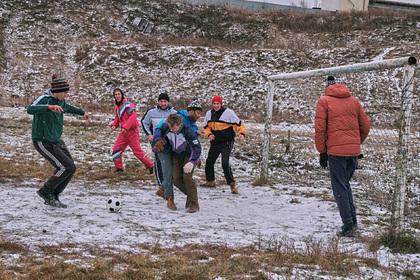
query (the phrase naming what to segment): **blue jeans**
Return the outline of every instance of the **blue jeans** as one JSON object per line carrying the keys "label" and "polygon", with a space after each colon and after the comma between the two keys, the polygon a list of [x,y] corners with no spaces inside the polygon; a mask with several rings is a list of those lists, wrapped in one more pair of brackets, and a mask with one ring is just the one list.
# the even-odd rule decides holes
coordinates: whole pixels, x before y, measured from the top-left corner
{"label": "blue jeans", "polygon": [[352,190],[350,185],[350,181],[357,166],[357,157],[346,157],[328,155],[330,173],[332,190],[338,207],[343,224],[349,222],[356,221],[356,211],[353,200]]}
{"label": "blue jeans", "polygon": [[172,155],[169,153],[158,153],[158,157],[161,165],[162,171],[162,175],[163,179],[162,182],[162,186],[164,190],[164,195],[165,199],[169,197],[170,196],[174,196],[173,188],[172,173]]}

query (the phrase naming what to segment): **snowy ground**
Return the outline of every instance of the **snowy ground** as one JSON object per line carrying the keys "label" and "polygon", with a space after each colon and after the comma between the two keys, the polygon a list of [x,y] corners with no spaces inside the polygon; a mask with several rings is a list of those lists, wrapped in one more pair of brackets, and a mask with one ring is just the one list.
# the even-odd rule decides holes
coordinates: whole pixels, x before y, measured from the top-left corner
{"label": "snowy ground", "polygon": [[[254,187],[244,184],[239,184],[240,194],[236,196],[230,194],[227,186],[214,189],[199,188],[200,205],[201,211],[195,214],[186,213],[184,208],[185,196],[179,192],[175,193],[178,210],[173,212],[167,208],[165,201],[154,194],[155,187],[138,182],[113,186],[101,185],[86,189],[80,181],[69,185],[62,200],[69,204],[69,209],[56,209],[42,204],[40,199],[35,193],[36,188],[28,186],[5,184],[0,188],[0,195],[4,202],[0,207],[0,230],[13,240],[30,245],[55,245],[65,243],[95,244],[106,246],[129,247],[130,245],[146,243],[167,245],[179,245],[203,243],[225,244],[231,246],[252,245],[262,239],[268,240],[274,236],[286,236],[298,240],[311,236],[321,239],[330,238],[338,227],[337,211],[334,203],[313,198],[305,198],[284,194],[278,188]],[[106,204],[108,197],[118,196],[124,205],[120,213],[107,212]]]}
{"label": "snowy ground", "polygon": [[[219,185],[216,189],[198,188],[201,212],[189,214],[184,210],[185,196],[176,190],[175,194],[178,211],[172,211],[166,208],[165,201],[155,195],[156,185],[153,181],[111,180],[84,181],[77,175],[62,195],[62,200],[69,205],[69,209],[57,209],[44,205],[35,192],[45,178],[41,177],[22,181],[10,178],[0,170],[0,196],[3,201],[0,205],[0,239],[28,246],[34,252],[39,252],[41,247],[51,245],[77,247],[92,246],[137,252],[142,244],[156,244],[172,247],[190,244],[220,244],[235,247],[265,243],[286,237],[299,247],[307,237],[326,242],[334,237],[341,224],[337,208],[329,186],[328,171],[320,169],[314,156],[305,160],[294,158],[295,152],[290,153],[291,158],[285,158],[287,166],[283,168],[272,167],[274,185],[258,187],[251,185],[259,171],[259,161],[255,151],[259,149],[263,127],[262,123],[248,123],[250,138],[244,146],[236,144],[231,162],[239,185],[240,195],[232,195],[223,183],[220,161],[216,163],[216,173]],[[389,210],[372,200],[372,192],[381,192],[382,186],[371,186],[365,178],[379,175],[366,164],[356,172],[352,185],[361,226],[359,238],[340,238],[340,247],[362,257],[366,256],[377,258],[382,271],[390,268],[400,271],[409,270],[418,271],[420,266],[420,254],[393,255],[385,247],[376,252],[369,251],[364,241],[381,233],[390,215]],[[106,171],[112,172],[113,168],[109,153],[115,137],[104,125],[110,121],[111,115],[95,113],[92,117],[91,126],[83,127],[81,120],[66,117],[64,138],[76,161],[79,172],[92,168],[93,172]],[[15,108],[1,107],[0,111],[1,121],[0,143],[3,149],[0,153],[1,160],[12,163],[39,160],[40,156],[33,149],[30,138],[30,117],[22,107]],[[107,210],[106,201],[115,195],[121,199],[123,205],[121,213],[111,213]],[[0,253],[0,263],[16,263],[14,254]],[[282,123],[274,126],[273,135],[284,133],[290,126]],[[205,175],[202,167],[195,174],[197,181],[201,181]],[[127,150],[125,162],[133,162],[132,152]],[[381,279],[381,275],[370,278],[370,271],[361,273],[370,279]],[[272,152],[283,156],[283,145]],[[203,141],[203,159],[207,153],[208,144]],[[142,142],[143,148],[150,154],[150,147]],[[310,147],[302,153],[314,154]]]}

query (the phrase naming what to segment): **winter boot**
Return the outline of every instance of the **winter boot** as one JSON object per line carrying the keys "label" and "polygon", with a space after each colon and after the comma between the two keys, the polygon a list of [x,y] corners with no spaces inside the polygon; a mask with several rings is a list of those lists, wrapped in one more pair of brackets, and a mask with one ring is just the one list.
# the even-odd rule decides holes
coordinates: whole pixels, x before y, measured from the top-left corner
{"label": "winter boot", "polygon": [[212,181],[206,181],[205,183],[201,184],[201,187],[215,188],[216,186],[216,184],[214,180]]}
{"label": "winter boot", "polygon": [[189,207],[187,208],[187,212],[190,213],[195,213],[199,211],[199,206],[198,202],[192,201],[191,200]]}
{"label": "winter boot", "polygon": [[[352,219],[353,223],[353,231],[354,231],[358,230],[358,226],[357,219],[355,218]],[[345,226],[343,224],[341,227],[341,230],[343,230]]]}
{"label": "winter boot", "polygon": [[169,196],[167,199],[167,207],[172,210],[177,210],[177,208],[175,204],[173,196]]}
{"label": "winter boot", "polygon": [[358,225],[357,220],[356,218],[353,218],[353,230],[357,230],[358,229]]}
{"label": "winter boot", "polygon": [[191,203],[191,202],[188,198],[187,196],[186,204],[185,205],[185,209],[188,209],[190,207]]}
{"label": "winter boot", "polygon": [[159,187],[155,194],[160,197],[164,198],[164,189],[161,187]]}
{"label": "winter boot", "polygon": [[55,207],[59,207],[57,202],[55,199],[54,195],[49,190],[44,187],[37,191],[37,194],[43,199],[45,204],[48,205]]}
{"label": "winter boot", "polygon": [[344,224],[341,231],[338,234],[338,236],[345,237],[353,237],[354,235],[354,225],[353,221],[352,221],[344,223]]}
{"label": "winter boot", "polygon": [[232,194],[239,194],[238,189],[235,182],[231,182],[233,183],[230,183],[230,189]]}
{"label": "winter boot", "polygon": [[57,205],[57,207],[62,208],[67,208],[68,206],[60,201],[59,196],[59,194],[55,194],[54,197],[56,201],[55,202]]}

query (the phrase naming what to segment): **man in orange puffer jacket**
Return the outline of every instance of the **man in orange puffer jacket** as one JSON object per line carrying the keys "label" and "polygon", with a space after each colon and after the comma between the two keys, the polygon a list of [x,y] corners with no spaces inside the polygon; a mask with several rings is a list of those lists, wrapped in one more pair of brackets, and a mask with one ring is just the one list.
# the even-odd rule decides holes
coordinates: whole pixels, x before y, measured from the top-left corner
{"label": "man in orange puffer jacket", "polygon": [[358,99],[354,98],[349,89],[343,84],[335,83],[334,77],[330,76],[327,79],[327,86],[325,90],[325,95],[321,96],[317,103],[315,118],[315,139],[316,147],[320,155],[320,165],[325,168],[329,165],[332,189],[340,214],[343,224],[342,229],[339,235],[344,236],[352,236],[357,226],[356,210],[353,201],[353,197],[351,187],[349,182],[357,166],[357,159],[361,152],[360,146],[364,141],[368,135],[370,128],[370,122]]}

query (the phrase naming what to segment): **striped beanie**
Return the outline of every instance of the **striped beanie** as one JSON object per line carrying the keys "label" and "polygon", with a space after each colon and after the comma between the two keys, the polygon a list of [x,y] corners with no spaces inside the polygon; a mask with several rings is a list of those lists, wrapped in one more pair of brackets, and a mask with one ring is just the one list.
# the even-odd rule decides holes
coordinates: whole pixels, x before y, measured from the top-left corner
{"label": "striped beanie", "polygon": [[51,86],[51,91],[52,93],[65,92],[69,91],[69,85],[67,81],[62,77],[58,77],[55,73],[52,77]]}

